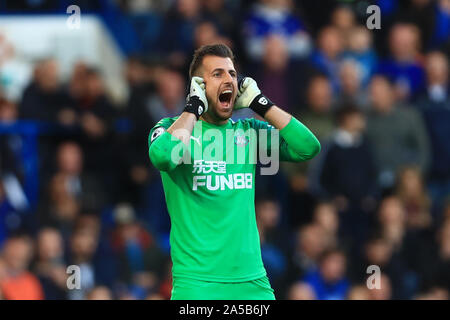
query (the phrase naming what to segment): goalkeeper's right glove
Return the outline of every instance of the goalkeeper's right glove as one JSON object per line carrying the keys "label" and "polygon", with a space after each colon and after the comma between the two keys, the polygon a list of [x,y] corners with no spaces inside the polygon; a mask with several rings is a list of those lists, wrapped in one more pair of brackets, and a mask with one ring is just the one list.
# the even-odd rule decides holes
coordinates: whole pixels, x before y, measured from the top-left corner
{"label": "goalkeeper's right glove", "polygon": [[206,97],[205,84],[203,78],[199,77],[192,77],[190,88],[190,92],[187,98],[187,102],[184,111],[186,112],[193,113],[196,117],[198,121],[200,116],[208,110],[208,102]]}

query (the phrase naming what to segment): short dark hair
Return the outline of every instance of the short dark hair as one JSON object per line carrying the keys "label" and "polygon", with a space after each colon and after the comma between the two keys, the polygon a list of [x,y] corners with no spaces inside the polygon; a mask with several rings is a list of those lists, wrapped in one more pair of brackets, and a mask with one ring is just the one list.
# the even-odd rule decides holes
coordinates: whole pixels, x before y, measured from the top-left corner
{"label": "short dark hair", "polygon": [[353,104],[346,104],[342,106],[336,111],[336,121],[338,125],[339,125],[343,124],[346,119],[350,116],[355,114],[359,114],[362,115],[363,113],[361,109],[357,106]]}
{"label": "short dark hair", "polygon": [[234,64],[235,60],[234,55],[232,51],[229,47],[224,44],[214,44],[212,45],[204,45],[199,48],[195,50],[190,66],[189,71],[189,77],[192,78],[194,74],[198,69],[201,65],[204,57],[209,55],[213,56],[217,56],[225,58],[230,58]]}

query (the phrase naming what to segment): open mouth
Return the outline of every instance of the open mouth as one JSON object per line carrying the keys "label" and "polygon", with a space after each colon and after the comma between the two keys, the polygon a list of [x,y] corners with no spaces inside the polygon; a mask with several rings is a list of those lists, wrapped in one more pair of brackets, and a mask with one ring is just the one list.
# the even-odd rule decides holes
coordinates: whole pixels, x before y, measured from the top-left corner
{"label": "open mouth", "polygon": [[221,106],[227,108],[231,106],[231,103],[233,91],[230,89],[226,89],[220,93],[219,97],[219,101]]}

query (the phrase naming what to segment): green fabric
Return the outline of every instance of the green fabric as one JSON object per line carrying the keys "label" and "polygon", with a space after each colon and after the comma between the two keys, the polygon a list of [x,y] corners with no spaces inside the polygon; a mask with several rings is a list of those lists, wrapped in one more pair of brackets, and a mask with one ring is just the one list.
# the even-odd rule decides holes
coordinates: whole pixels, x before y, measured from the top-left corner
{"label": "green fabric", "polygon": [[[256,164],[249,161],[257,156],[258,137],[247,134],[250,129],[264,129],[268,130],[267,149],[271,149],[272,142],[271,133],[276,131],[267,123],[252,118],[235,122],[231,120],[223,126],[216,126],[200,120],[195,124],[188,148],[173,136],[159,128],[169,128],[177,118],[164,118],[152,129],[149,136],[149,153],[152,163],[160,170],[169,214],[171,219],[170,245],[173,264],[172,273],[174,277],[185,277],[201,280],[221,282],[243,282],[257,279],[266,275],[261,256],[259,236],[256,223],[254,201],[254,181]],[[309,159],[319,152],[320,146],[317,140],[308,129],[293,118],[279,134],[279,159],[287,161],[299,161]],[[171,160],[172,150],[176,150],[175,154],[186,155],[190,163],[177,164]],[[218,137],[212,138],[210,134],[221,133],[222,141]],[[242,163],[236,163],[241,155],[246,160]]]}
{"label": "green fabric", "polygon": [[314,134],[319,140],[322,143],[327,139],[336,128],[335,123],[332,112],[328,112],[320,113],[309,110],[302,112],[298,117],[304,125],[308,127]]}
{"label": "green fabric", "polygon": [[226,282],[222,283],[218,282],[211,282],[186,278],[174,278],[173,283],[171,300],[275,300],[274,290],[273,290],[267,277],[266,276],[261,278],[245,282],[233,283],[235,282]]}

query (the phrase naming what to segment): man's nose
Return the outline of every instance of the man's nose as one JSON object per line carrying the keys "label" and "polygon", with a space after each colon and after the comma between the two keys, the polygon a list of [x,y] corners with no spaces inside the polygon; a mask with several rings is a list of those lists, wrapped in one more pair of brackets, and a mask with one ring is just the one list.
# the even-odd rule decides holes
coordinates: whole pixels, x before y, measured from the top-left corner
{"label": "man's nose", "polygon": [[232,76],[228,73],[227,72],[224,80],[224,82],[228,84],[228,83],[231,84],[233,80]]}

